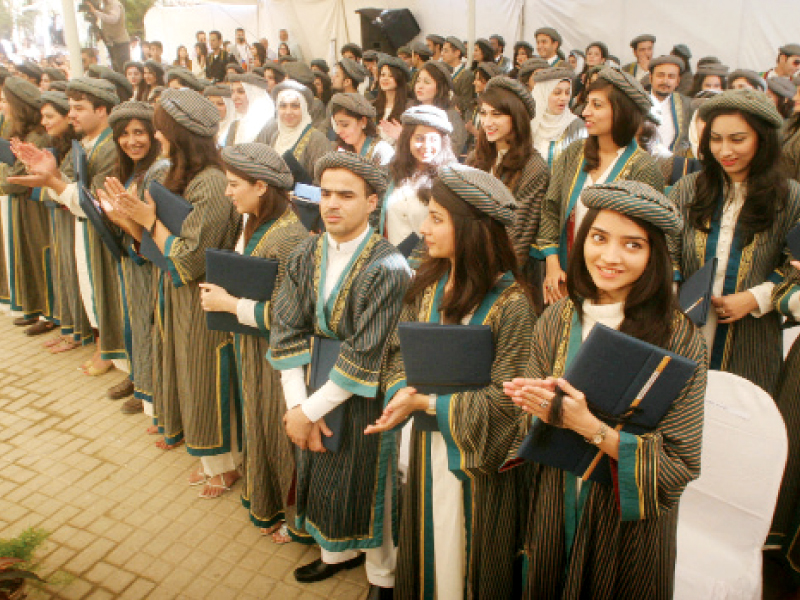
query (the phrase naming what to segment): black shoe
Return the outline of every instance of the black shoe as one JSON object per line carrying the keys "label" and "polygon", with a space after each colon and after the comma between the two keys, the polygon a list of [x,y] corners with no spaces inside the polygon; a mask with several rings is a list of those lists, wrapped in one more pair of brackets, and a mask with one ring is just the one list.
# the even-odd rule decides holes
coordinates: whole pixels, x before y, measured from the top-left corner
{"label": "black shoe", "polygon": [[299,582],[304,583],[311,583],[325,580],[343,570],[347,570],[355,568],[362,565],[366,559],[363,553],[358,556],[350,560],[335,564],[326,564],[322,562],[321,558],[301,567],[297,568],[294,572],[295,579]]}
{"label": "black shoe", "polygon": [[374,585],[370,585],[369,594],[368,592],[367,600],[393,600],[393,588],[387,588]]}

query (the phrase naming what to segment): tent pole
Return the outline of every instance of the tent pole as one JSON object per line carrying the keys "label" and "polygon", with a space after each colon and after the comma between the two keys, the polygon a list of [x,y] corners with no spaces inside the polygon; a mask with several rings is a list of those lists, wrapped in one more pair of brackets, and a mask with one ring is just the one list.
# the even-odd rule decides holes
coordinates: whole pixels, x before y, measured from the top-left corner
{"label": "tent pole", "polygon": [[70,73],[71,77],[83,76],[83,70],[81,56],[81,48],[79,39],[76,15],[77,15],[73,0],[61,0],[64,20],[64,28],[70,59]]}
{"label": "tent pole", "polygon": [[468,0],[468,22],[467,26],[468,32],[468,43],[467,48],[468,52],[467,65],[469,65],[473,62],[474,46],[475,42],[476,0]]}

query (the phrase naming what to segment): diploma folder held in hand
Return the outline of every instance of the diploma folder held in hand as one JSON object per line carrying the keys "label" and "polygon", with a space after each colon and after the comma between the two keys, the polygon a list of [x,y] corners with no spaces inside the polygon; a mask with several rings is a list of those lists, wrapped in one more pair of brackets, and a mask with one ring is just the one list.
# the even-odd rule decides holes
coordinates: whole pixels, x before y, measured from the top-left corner
{"label": "diploma folder held in hand", "polygon": [[[693,376],[697,366],[696,362],[597,323],[581,346],[563,376],[572,386],[585,394],[590,410],[611,427],[636,435],[653,431]],[[533,426],[518,450],[518,458],[562,469],[573,473],[582,478],[608,485],[613,483],[608,456],[573,430],[551,426],[540,420],[535,420]]]}
{"label": "diploma folder held in hand", "polygon": [[679,304],[688,317],[699,327],[703,327],[706,323],[711,305],[711,298],[713,294],[713,287],[717,269],[718,259],[715,257],[707,262],[682,285],[679,296]]}
{"label": "diploma folder held in hand", "polygon": [[11,149],[11,145],[9,140],[4,139],[0,138],[0,162],[7,164],[5,165],[13,166],[16,162],[16,157]]}
{"label": "diploma folder held in hand", "polygon": [[307,230],[313,233],[321,232],[325,230],[324,223],[322,219],[320,210],[321,190],[319,187],[298,183],[295,187],[292,193],[292,202],[295,208],[295,212],[303,225]]}
{"label": "diploma folder held in hand", "polygon": [[800,260],[800,225],[796,225],[788,233],[786,241],[793,260]]}
{"label": "diploma folder held in hand", "polygon": [[[182,197],[172,192],[160,183],[153,180],[149,186],[148,190],[156,206],[156,214],[158,219],[173,236],[180,236],[183,223],[193,209],[192,204]],[[168,270],[167,260],[147,230],[143,230],[139,253],[163,271]]]}
{"label": "diploma folder held in hand", "polygon": [[103,244],[117,261],[121,260],[122,250],[121,237],[115,233],[114,226],[108,218],[99,202],[94,197],[86,186],[77,182],[79,204],[87,219],[92,226],[96,231]]}
{"label": "diploma folder held in hand", "polygon": [[[311,360],[306,373],[306,381],[309,395],[313,394],[329,380],[329,376],[338,359],[341,345],[341,340],[314,335],[310,340]],[[348,401],[346,400],[324,416],[324,421],[333,434],[329,437],[322,434],[322,444],[328,452],[337,452],[341,444],[342,438],[346,405]]]}
{"label": "diploma folder held in hand", "polygon": [[[416,389],[418,393],[444,395],[484,388],[492,383],[491,372],[494,356],[494,344],[491,328],[487,325],[468,325],[410,322],[400,322],[397,327],[408,386]],[[438,431],[438,424],[435,416],[420,411],[414,413],[414,428],[425,431]]]}
{"label": "diploma folder held in hand", "polygon": [[[234,297],[264,302],[268,302],[272,296],[278,271],[278,261],[258,257],[244,256],[232,250],[207,249],[205,254],[206,260],[206,281],[221,287]],[[206,312],[206,325],[209,330],[260,336],[266,335],[257,328],[241,324],[236,315],[226,312]]]}

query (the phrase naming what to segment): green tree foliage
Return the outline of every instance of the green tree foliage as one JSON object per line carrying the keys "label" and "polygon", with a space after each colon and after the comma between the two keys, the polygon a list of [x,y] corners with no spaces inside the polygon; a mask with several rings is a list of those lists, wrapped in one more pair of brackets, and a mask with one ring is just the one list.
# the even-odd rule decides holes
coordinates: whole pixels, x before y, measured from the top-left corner
{"label": "green tree foliage", "polygon": [[123,0],[126,10],[127,27],[130,35],[144,36],[144,25],[143,20],[146,13],[154,4],[156,0]]}

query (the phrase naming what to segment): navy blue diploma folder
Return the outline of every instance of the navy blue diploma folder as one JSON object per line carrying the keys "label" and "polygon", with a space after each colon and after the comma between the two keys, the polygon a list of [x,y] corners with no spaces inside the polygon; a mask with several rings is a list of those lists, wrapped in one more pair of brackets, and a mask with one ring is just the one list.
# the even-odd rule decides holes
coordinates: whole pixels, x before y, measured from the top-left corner
{"label": "navy blue diploma folder", "polygon": [[[579,349],[563,377],[574,387],[585,394],[591,411],[611,427],[636,435],[653,431],[694,374],[698,363],[597,323]],[[608,456],[572,430],[555,427],[537,419],[518,450],[517,458],[555,467],[574,473],[582,478],[608,485],[613,483]]]}
{"label": "navy blue diploma folder", "polygon": [[[341,340],[318,336],[312,336],[310,340],[311,348],[311,362],[307,368],[306,379],[309,395],[321,388],[329,379],[329,375],[338,358],[341,344]],[[322,444],[328,452],[338,452],[342,438],[345,412],[347,400],[339,405],[324,417],[324,421],[333,434],[331,437],[322,435]]]}
{"label": "navy blue diploma folder", "polygon": [[97,232],[103,244],[117,261],[121,260],[122,250],[121,237],[115,233],[115,227],[107,217],[100,204],[94,197],[85,185],[78,183],[79,204],[87,219],[92,225]]}
{"label": "navy blue diploma folder", "polygon": [[16,157],[12,151],[10,141],[5,139],[0,138],[0,162],[4,163],[12,167],[16,162]]}
{"label": "navy blue diploma folder", "polygon": [[791,258],[795,260],[800,260],[800,225],[795,225],[789,232],[787,236],[787,243],[789,250],[791,254]]}
{"label": "navy blue diploma folder", "polygon": [[295,187],[292,194],[292,202],[295,208],[296,213],[301,222],[307,230],[313,233],[321,232],[325,230],[320,211],[321,189],[315,186],[298,183]]}
{"label": "navy blue diploma folder", "polygon": [[[270,259],[242,255],[232,250],[206,249],[206,281],[221,287],[234,297],[264,302],[271,300],[278,271],[278,262]],[[264,335],[258,328],[240,324],[236,315],[226,312],[206,312],[206,325],[209,330],[260,336]]]}
{"label": "navy blue diploma folder", "polygon": [[[444,395],[484,388],[492,383],[491,370],[494,357],[494,345],[491,328],[487,325],[467,325],[418,322],[400,322],[397,327],[405,370],[407,385],[416,389],[418,393]],[[438,431],[438,422],[434,415],[419,411],[414,413],[414,428],[425,431]]]}
{"label": "navy blue diploma folder", "polygon": [[410,235],[397,245],[398,251],[408,260],[416,248],[422,240],[416,233],[412,232]]}
{"label": "navy blue diploma folder", "polygon": [[72,140],[72,158],[75,181],[87,187],[87,189],[90,185],[88,174],[88,158],[84,148],[78,140]]}
{"label": "navy blue diploma folder", "polygon": [[711,300],[714,281],[716,274],[718,259],[715,257],[707,262],[682,285],[679,296],[679,304],[688,317],[699,327],[703,327],[706,323],[711,305]]}
{"label": "navy blue diploma folder", "polygon": [[[158,219],[169,231],[172,235],[179,236],[184,222],[193,209],[192,204],[182,197],[170,191],[159,182],[152,181],[148,189],[156,206],[156,214]],[[163,271],[169,268],[165,257],[152,238],[148,231],[143,230],[139,253]]]}

